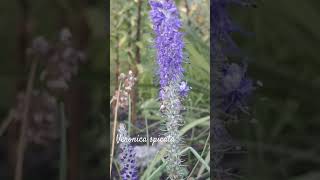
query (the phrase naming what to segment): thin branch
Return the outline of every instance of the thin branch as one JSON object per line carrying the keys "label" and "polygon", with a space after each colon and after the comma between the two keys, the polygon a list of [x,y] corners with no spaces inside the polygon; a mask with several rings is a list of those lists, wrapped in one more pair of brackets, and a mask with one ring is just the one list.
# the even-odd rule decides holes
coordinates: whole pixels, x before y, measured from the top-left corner
{"label": "thin branch", "polygon": [[115,72],[116,82],[115,86],[117,89],[119,82],[118,78],[120,74],[120,68],[119,55],[119,51],[120,47],[119,43],[120,45],[119,40],[119,34],[117,34],[116,37],[116,59],[115,57],[116,68]]}
{"label": "thin branch", "polygon": [[111,175],[113,160],[114,153],[116,133],[117,119],[118,112],[119,102],[120,94],[121,82],[120,82],[118,87],[117,96],[116,103],[115,112],[113,125],[113,129],[112,142],[111,152],[110,159],[111,157],[110,164],[110,177]]}
{"label": "thin branch", "polygon": [[21,124],[19,142],[17,150],[17,160],[15,172],[15,180],[22,180],[23,174],[23,170],[24,152],[27,144],[26,133],[28,126],[28,117],[29,109],[31,101],[31,97],[35,76],[38,62],[39,61],[36,60],[32,61],[28,80],[26,93],[25,96],[25,101],[22,119]]}
{"label": "thin branch", "polygon": [[[142,15],[141,17],[142,5],[143,1],[142,0],[138,0],[137,4],[138,8],[137,13],[137,29],[136,38],[136,42],[139,42],[141,37],[141,21]],[[132,110],[131,117],[132,124],[135,124],[137,118],[136,114],[136,110],[137,94],[138,89],[134,87],[131,93],[132,100],[131,103]],[[138,76],[139,73],[137,65],[141,63],[141,55],[140,48],[138,45],[134,45],[136,46],[135,57],[135,62],[133,71],[134,71],[135,76]]]}
{"label": "thin branch", "polygon": [[67,166],[66,168],[67,162],[67,127],[66,123],[67,124],[65,116],[64,104],[65,103],[61,102],[59,104],[60,111],[61,129],[60,155],[60,164],[59,171],[60,169],[59,176],[59,180],[66,180],[67,176]]}
{"label": "thin branch", "polygon": [[[136,42],[139,42],[140,41],[141,33],[141,17],[142,19],[141,15],[142,5],[142,0],[138,0],[138,4],[137,19],[137,27]],[[136,54],[135,54],[136,56],[135,61],[136,59],[136,64],[140,64],[141,62],[140,47],[138,46],[136,46]]]}
{"label": "thin branch", "polygon": [[0,127],[0,137],[3,135],[9,126],[13,119],[10,114],[2,123]]}
{"label": "thin branch", "polygon": [[190,16],[189,18],[190,14],[190,8],[188,2],[188,0],[184,0],[186,11],[187,21],[188,25],[191,25]]}

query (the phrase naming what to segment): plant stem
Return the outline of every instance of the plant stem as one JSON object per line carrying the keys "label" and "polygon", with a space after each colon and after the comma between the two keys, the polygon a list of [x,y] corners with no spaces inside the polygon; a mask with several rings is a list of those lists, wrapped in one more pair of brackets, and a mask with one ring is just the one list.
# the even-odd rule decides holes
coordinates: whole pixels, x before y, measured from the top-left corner
{"label": "plant stem", "polygon": [[145,118],[146,129],[147,141],[147,147],[149,147],[149,132],[148,121],[146,117]]}
{"label": "plant stem", "polygon": [[190,17],[190,8],[188,2],[188,0],[184,0],[186,10],[187,22],[189,26],[191,24],[190,19],[189,15]]}
{"label": "plant stem", "polygon": [[120,68],[119,53],[119,48],[120,50],[119,41],[119,36],[117,33],[116,38],[116,56],[115,60],[116,66],[115,74],[116,80],[116,84],[115,84],[116,86],[115,87],[117,88],[119,83],[118,76],[119,78],[120,72]]}
{"label": "plant stem", "polygon": [[[136,42],[139,42],[140,41],[141,31],[141,16],[142,4],[142,0],[138,0],[137,5],[138,5],[137,16],[137,27]],[[140,51],[140,47],[136,45],[136,64],[140,64],[141,62]]]}
{"label": "plant stem", "polygon": [[[206,140],[204,147],[200,156],[202,157],[206,149],[206,147],[210,138],[210,134],[209,134]],[[199,163],[199,159],[196,164],[194,166],[187,179],[191,177],[194,172],[196,168]],[[210,154],[210,151],[207,153]]]}
{"label": "plant stem", "polygon": [[60,102],[59,107],[60,105],[60,109],[61,127],[61,136],[60,153],[60,164],[59,171],[60,169],[59,176],[59,180],[66,180],[67,176],[67,166],[66,168],[67,162],[67,144],[66,140],[67,136],[66,131],[67,125],[65,117],[64,104],[63,102]]}
{"label": "plant stem", "polygon": [[28,126],[28,115],[31,98],[32,91],[36,72],[38,61],[34,59],[31,63],[31,66],[28,80],[26,93],[25,96],[25,102],[24,106],[23,115],[21,123],[20,133],[19,142],[17,150],[17,159],[15,171],[15,180],[22,180],[23,173],[23,169],[24,153],[27,143],[26,138],[26,133]]}
{"label": "plant stem", "polygon": [[[137,101],[138,89],[134,87],[131,93],[131,109],[132,107],[131,120],[132,124],[136,124],[135,123],[137,119],[136,112],[136,105]],[[137,30],[135,42],[139,42],[141,38],[141,21],[142,15],[141,17],[142,5],[143,1],[142,0],[138,0],[137,3],[138,8],[137,11]],[[140,47],[135,44],[136,49],[135,52],[135,62],[133,71],[136,77],[138,77],[139,71],[138,66],[141,62],[141,56]]]}
{"label": "plant stem", "polygon": [[9,115],[2,123],[0,127],[0,138],[2,136],[7,129],[11,122],[12,122],[13,118]]}
{"label": "plant stem", "polygon": [[116,132],[117,120],[118,110],[119,104],[120,90],[122,83],[120,82],[118,87],[117,96],[115,111],[114,119],[113,124],[113,128],[112,143],[111,152],[110,159],[111,157],[110,164],[110,177],[111,175],[113,161],[114,149],[115,144]]}
{"label": "plant stem", "polygon": [[128,114],[129,112],[128,117],[128,134],[130,137],[131,133],[130,135],[131,131],[131,123],[132,121],[131,116],[132,112],[131,103],[131,97],[129,93],[128,102],[129,110]]}

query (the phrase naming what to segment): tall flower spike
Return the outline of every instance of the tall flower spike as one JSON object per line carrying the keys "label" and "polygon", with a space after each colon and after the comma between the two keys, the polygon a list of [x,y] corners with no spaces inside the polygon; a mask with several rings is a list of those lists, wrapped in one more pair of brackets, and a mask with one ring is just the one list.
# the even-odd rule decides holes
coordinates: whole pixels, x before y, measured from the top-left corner
{"label": "tall flower spike", "polygon": [[186,97],[188,92],[190,89],[185,81],[183,81],[184,76],[183,61],[183,50],[184,46],[183,39],[183,35],[180,31],[182,24],[179,18],[179,13],[173,0],[149,0],[150,7],[151,5],[150,17],[155,35],[154,46],[156,50],[156,56],[158,67],[157,73],[159,77],[160,90],[159,94],[161,102],[161,106],[160,109],[166,121],[166,137],[170,140],[167,145],[168,154],[166,158],[167,164],[167,171],[171,180],[179,180],[184,178],[184,168],[182,168],[180,155],[181,145],[181,138],[179,134],[179,127],[183,125],[183,119],[180,111],[183,109],[181,100]]}
{"label": "tall flower spike", "polygon": [[240,109],[244,107],[245,101],[254,89],[252,81],[246,76],[246,67],[238,65],[235,63],[229,64],[228,59],[237,56],[241,59],[243,58],[238,47],[236,45],[231,36],[232,32],[240,31],[240,28],[233,23],[228,13],[227,8],[228,5],[235,4],[243,6],[250,6],[255,7],[255,4],[250,1],[252,0],[213,0],[211,4],[211,44],[212,72],[211,76],[213,79],[211,87],[214,93],[211,94],[211,98],[213,103],[212,108],[214,116],[220,114],[215,110],[223,109],[224,112],[230,113],[234,109]]}
{"label": "tall flower spike", "polygon": [[[210,98],[213,103],[211,109],[213,116],[213,130],[215,144],[214,146],[213,163],[214,169],[224,169],[223,165],[221,160],[225,153],[219,149],[234,146],[230,135],[224,126],[224,122],[223,120],[228,118],[227,116],[231,114],[237,113],[239,109],[246,112],[246,101],[254,89],[252,80],[247,77],[246,72],[246,65],[241,66],[243,58],[239,48],[236,45],[231,36],[231,33],[242,30],[233,23],[228,13],[227,8],[228,5],[235,4],[242,6],[247,6],[256,7],[250,0],[213,0],[211,3],[211,18],[210,22],[211,30],[211,42],[210,47],[212,63],[211,64],[211,77],[213,80],[211,85],[212,89],[211,97]],[[229,58],[237,57],[241,59],[240,63],[230,63]],[[223,178],[224,174],[223,172],[216,171],[213,176]],[[225,144],[221,144],[222,141]]]}
{"label": "tall flower spike", "polygon": [[[121,173],[122,180],[138,180],[138,173],[136,163],[136,157],[134,149],[130,144],[129,142],[121,142],[120,145],[120,150],[119,159],[121,171],[120,173]],[[120,123],[118,131],[118,135],[119,137],[128,139],[130,137],[129,136],[124,124]]]}

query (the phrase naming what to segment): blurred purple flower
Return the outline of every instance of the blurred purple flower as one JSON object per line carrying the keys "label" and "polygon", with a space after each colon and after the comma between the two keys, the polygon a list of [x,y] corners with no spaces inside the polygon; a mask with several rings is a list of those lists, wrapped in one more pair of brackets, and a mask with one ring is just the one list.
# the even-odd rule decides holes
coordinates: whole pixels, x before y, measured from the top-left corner
{"label": "blurred purple flower", "polygon": [[[255,88],[251,79],[247,77],[247,66],[243,65],[243,55],[232,38],[232,33],[237,32],[243,33],[240,27],[239,27],[234,23],[229,15],[227,8],[233,4],[243,6],[249,6],[256,7],[250,0],[211,0],[211,17],[210,21],[211,25],[211,41],[210,48],[212,61],[211,66],[211,76],[213,79],[211,86],[214,93],[211,94],[211,101],[214,103],[210,106],[213,113],[213,136],[215,143],[213,148],[214,152],[213,158],[214,160],[214,169],[225,169],[222,159],[226,153],[220,149],[227,149],[227,147],[231,147],[237,145],[233,143],[232,138],[225,127],[224,120],[228,120],[229,115],[236,113],[239,111],[247,112],[247,101]],[[230,63],[229,61],[235,57],[241,61],[237,63]],[[217,177],[221,177],[224,173],[217,172],[212,176]]]}
{"label": "blurred purple flower", "polygon": [[230,55],[233,54],[239,54],[240,52],[238,48],[233,40],[231,36],[231,33],[241,31],[241,29],[233,22],[232,21],[227,10],[228,5],[235,4],[237,4],[243,6],[250,6],[255,7],[256,5],[249,0],[213,0],[211,3],[211,39],[212,44],[211,42],[212,51],[214,58],[226,54]]}
{"label": "blurred purple flower", "polygon": [[226,65],[223,70],[222,86],[223,90],[223,95],[224,99],[223,104],[225,112],[230,112],[233,108],[237,109],[238,108],[242,109],[246,106],[246,102],[249,97],[252,93],[253,90],[255,89],[252,80],[247,77],[246,73],[247,69],[245,65],[243,66],[239,66],[238,64],[232,63],[227,65]]}

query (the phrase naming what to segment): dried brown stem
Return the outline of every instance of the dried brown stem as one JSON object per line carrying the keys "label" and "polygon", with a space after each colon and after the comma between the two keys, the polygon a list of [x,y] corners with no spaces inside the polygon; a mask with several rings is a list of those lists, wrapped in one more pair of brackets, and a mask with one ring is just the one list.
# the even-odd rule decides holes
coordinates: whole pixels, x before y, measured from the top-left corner
{"label": "dried brown stem", "polygon": [[111,174],[112,168],[113,160],[115,145],[116,132],[117,120],[118,110],[119,106],[120,90],[121,86],[121,82],[120,82],[118,87],[116,103],[114,118],[113,124],[113,128],[112,143],[110,159],[110,176],[111,178]]}
{"label": "dried brown stem", "polygon": [[0,138],[2,136],[9,126],[13,119],[10,115],[2,122],[0,129]]}
{"label": "dried brown stem", "polygon": [[[138,4],[137,19],[137,27],[136,42],[139,42],[140,41],[141,31],[141,14],[142,4],[142,0],[138,0]],[[140,48],[137,45],[136,48],[136,54],[135,54],[136,56],[135,61],[136,59],[136,64],[140,64],[141,62]]]}
{"label": "dried brown stem", "polygon": [[184,0],[186,10],[187,20],[188,25],[192,24],[191,23],[189,16],[190,16],[190,8],[188,2],[188,0]]}

